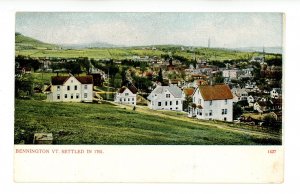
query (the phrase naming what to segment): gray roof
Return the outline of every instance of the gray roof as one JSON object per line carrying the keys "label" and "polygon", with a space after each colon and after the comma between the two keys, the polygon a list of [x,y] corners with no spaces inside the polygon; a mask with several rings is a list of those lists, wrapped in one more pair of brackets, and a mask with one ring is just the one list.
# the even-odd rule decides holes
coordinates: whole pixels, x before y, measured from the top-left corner
{"label": "gray roof", "polygon": [[163,94],[165,90],[167,90],[176,98],[181,98],[182,96],[182,92],[180,88],[175,85],[171,85],[169,86],[157,86],[151,93],[147,98],[151,100],[151,97],[149,97],[153,94]]}

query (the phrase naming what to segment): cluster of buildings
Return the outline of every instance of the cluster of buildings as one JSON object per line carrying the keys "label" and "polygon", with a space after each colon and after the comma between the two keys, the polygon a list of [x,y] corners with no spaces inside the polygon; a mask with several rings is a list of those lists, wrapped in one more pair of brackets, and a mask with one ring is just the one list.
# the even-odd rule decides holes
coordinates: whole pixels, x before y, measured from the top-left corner
{"label": "cluster of buildings", "polygon": [[[227,63],[226,68],[221,68],[211,65],[205,60],[197,61],[196,65],[191,65],[187,68],[183,68],[178,60],[161,61],[154,57],[140,57],[136,56],[133,60],[152,62],[151,71],[147,71],[141,76],[157,76],[158,69],[154,68],[158,66],[159,70],[163,69],[163,77],[166,78],[170,73],[175,74],[184,74],[184,77],[178,77],[171,79],[164,80],[164,83],[155,83],[151,89],[150,93],[147,97],[149,108],[155,110],[186,111],[189,117],[208,120],[217,120],[233,122],[233,105],[241,102],[244,111],[263,113],[271,111],[281,111],[282,104],[281,95],[281,88],[274,88],[270,91],[263,91],[258,88],[255,82],[249,81],[242,86],[238,84],[232,85],[234,79],[237,84],[242,78],[248,78],[245,80],[253,80],[253,73],[254,69],[250,66],[240,69],[231,66]],[[45,91],[47,94],[47,101],[60,102],[93,102],[93,85],[98,80],[96,75],[100,74],[100,78],[104,76],[105,72],[100,72],[95,68],[91,68],[90,75],[78,77],[72,75],[68,76],[55,76],[51,78],[51,83]],[[130,83],[123,86],[117,90],[114,100],[115,103],[137,106],[137,96],[138,90],[134,85]],[[216,76],[220,76],[224,79],[223,83],[217,84],[213,81]],[[255,61],[260,61],[264,65],[260,57],[252,59]],[[273,71],[277,70],[271,69]]]}
{"label": "cluster of buildings", "polygon": [[[215,120],[232,121],[232,108],[233,96],[228,86],[224,84],[214,85],[206,85],[200,86],[195,89],[190,89],[189,93],[188,93],[177,86],[171,84],[168,86],[157,85],[155,89],[151,92],[147,98],[149,100],[148,107],[154,110],[160,110],[183,111],[183,105],[187,95],[192,96],[192,102],[189,106],[188,111],[188,117],[195,117],[201,119]],[[53,76],[51,79],[51,84],[46,88],[47,98],[48,102],[93,102],[93,77],[89,75],[80,77],[71,75],[69,76]],[[137,89],[133,84],[129,84],[120,88],[116,93],[114,101],[120,104],[125,104],[135,106],[137,103]]]}

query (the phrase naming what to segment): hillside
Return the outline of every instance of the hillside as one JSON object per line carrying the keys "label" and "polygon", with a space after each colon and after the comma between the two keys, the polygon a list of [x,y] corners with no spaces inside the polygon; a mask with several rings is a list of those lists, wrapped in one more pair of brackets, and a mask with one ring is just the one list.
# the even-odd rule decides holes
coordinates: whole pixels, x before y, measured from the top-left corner
{"label": "hillside", "polygon": [[[130,59],[134,56],[138,56],[142,57],[146,56],[151,57],[155,56],[160,58],[164,55],[169,55],[171,52],[173,56],[184,58],[191,61],[195,58],[200,59],[221,61],[228,60],[238,60],[236,59],[250,60],[254,56],[259,56],[263,54],[259,52],[239,51],[230,49],[220,48],[191,47],[179,45],[161,45],[143,46],[121,47],[107,43],[93,43],[78,45],[59,45],[61,46],[45,43],[40,41],[23,35],[19,33],[16,33],[15,41],[16,55],[35,57],[73,58],[85,57],[97,59],[113,59],[115,60]],[[266,59],[274,57],[274,54],[265,54]]]}
{"label": "hillside", "polygon": [[53,133],[55,144],[101,144],[138,145],[218,145],[261,145],[270,144],[277,145],[281,144],[281,139],[265,133],[256,133],[245,130],[239,130],[226,125],[225,123],[218,123],[211,124],[188,118],[184,113],[180,113],[167,111],[155,111],[146,109],[139,107],[134,111],[129,107],[116,106],[108,103],[99,104],[81,103],[50,103],[34,100],[16,100],[15,109],[15,145],[25,140],[25,143],[32,143],[32,137],[35,132],[49,132]]}
{"label": "hillside", "polygon": [[45,43],[43,42],[30,37],[25,36],[19,33],[15,33],[15,47],[16,51],[20,50],[37,49],[41,50],[50,49],[55,49],[60,48],[56,45]]}

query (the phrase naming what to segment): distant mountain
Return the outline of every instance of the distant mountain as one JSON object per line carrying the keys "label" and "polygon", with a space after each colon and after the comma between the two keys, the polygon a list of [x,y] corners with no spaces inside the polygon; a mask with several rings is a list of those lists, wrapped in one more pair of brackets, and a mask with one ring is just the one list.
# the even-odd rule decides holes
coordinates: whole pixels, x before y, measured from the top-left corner
{"label": "distant mountain", "polygon": [[[241,47],[239,48],[235,48],[234,50],[242,51],[247,52],[263,52],[263,47]],[[282,48],[283,47],[264,47],[265,54],[266,53],[281,54],[283,53]]]}
{"label": "distant mountain", "polygon": [[74,44],[62,44],[61,47],[67,49],[77,49],[94,48],[116,48],[121,47],[123,46],[115,45],[105,42],[93,42],[91,43]]}
{"label": "distant mountain", "polygon": [[15,44],[16,50],[20,50],[35,49],[58,49],[59,47],[58,45],[50,44],[49,43],[45,43],[36,39],[22,35],[21,33],[16,32],[15,35]]}

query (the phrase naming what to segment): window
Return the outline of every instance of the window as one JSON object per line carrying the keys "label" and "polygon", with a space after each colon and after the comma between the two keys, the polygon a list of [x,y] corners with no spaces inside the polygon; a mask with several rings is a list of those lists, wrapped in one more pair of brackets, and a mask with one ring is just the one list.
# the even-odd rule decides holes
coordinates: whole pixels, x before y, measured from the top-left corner
{"label": "window", "polygon": [[124,103],[126,100],[126,98],[124,98]]}
{"label": "window", "polygon": [[227,105],[227,99],[225,99],[225,105]]}
{"label": "window", "polygon": [[73,80],[71,80],[71,83],[73,83]]}
{"label": "window", "polygon": [[134,101],[134,98],[132,98],[132,101]]}
{"label": "window", "polygon": [[227,109],[222,109],[222,115],[227,114]]}
{"label": "window", "polygon": [[211,107],[212,103],[212,99],[209,104]]}
{"label": "window", "polygon": [[128,101],[130,101],[130,98],[128,98]]}
{"label": "window", "polygon": [[202,110],[199,110],[199,115],[202,116]]}
{"label": "window", "polygon": [[201,104],[201,99],[198,99],[198,104]]}
{"label": "window", "polygon": [[209,110],[209,116],[212,116],[212,110]]}
{"label": "window", "polygon": [[165,101],[165,106],[167,106],[167,101]]}
{"label": "window", "polygon": [[170,101],[170,107],[172,105],[172,101]]}
{"label": "window", "polygon": [[57,98],[59,101],[60,97],[60,94],[57,94]]}
{"label": "window", "polygon": [[120,98],[120,102],[122,102],[122,98]]}
{"label": "window", "polygon": [[178,105],[178,101],[176,101],[176,105]]}
{"label": "window", "polygon": [[166,98],[170,98],[170,94],[166,94]]}
{"label": "window", "polygon": [[87,85],[84,85],[84,89],[87,89]]}
{"label": "window", "polygon": [[193,102],[195,102],[195,97],[193,97]]}
{"label": "window", "polygon": [[128,96],[129,94],[130,93],[125,93],[125,96]]}
{"label": "window", "polygon": [[57,86],[57,91],[60,91],[60,86]]}
{"label": "window", "polygon": [[71,94],[71,99],[73,99],[73,94]]}
{"label": "window", "polygon": [[79,98],[79,94],[77,92],[76,97],[77,100]]}
{"label": "window", "polygon": [[158,102],[158,106],[161,106],[161,102]]}
{"label": "window", "polygon": [[84,93],[84,98],[87,98],[88,94],[86,93]]}
{"label": "window", "polygon": [[74,88],[74,90],[77,90],[77,85],[75,85]]}
{"label": "window", "polygon": [[70,90],[70,86],[67,86],[67,90]]}
{"label": "window", "polygon": [[178,109],[178,107],[175,108]]}
{"label": "window", "polygon": [[67,98],[67,94],[65,94],[65,98]]}

